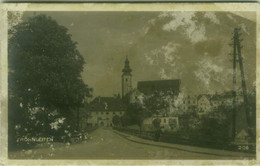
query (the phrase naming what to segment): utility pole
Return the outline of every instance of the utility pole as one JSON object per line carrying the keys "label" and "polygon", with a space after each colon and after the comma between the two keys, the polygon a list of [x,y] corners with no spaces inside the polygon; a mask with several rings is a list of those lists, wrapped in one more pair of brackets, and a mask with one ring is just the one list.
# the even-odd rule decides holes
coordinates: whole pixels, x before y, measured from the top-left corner
{"label": "utility pole", "polygon": [[233,113],[232,124],[232,139],[235,139],[236,133],[236,118],[237,108],[236,91],[237,90],[236,83],[236,65],[237,61],[236,44],[236,34],[234,31],[233,42],[233,93],[232,91],[233,99],[233,108],[232,115]]}
{"label": "utility pole", "polygon": [[232,135],[233,139],[235,138],[236,134],[236,115],[238,110],[237,103],[237,84],[236,82],[237,66],[236,64],[238,61],[240,70],[241,78],[241,84],[243,93],[243,97],[244,101],[246,118],[247,124],[247,132],[248,130],[250,135],[250,131],[248,129],[250,125],[250,119],[249,108],[248,104],[247,91],[244,73],[243,58],[241,54],[241,46],[240,44],[242,40],[240,37],[241,35],[239,27],[234,29],[233,38],[233,44],[232,42],[233,48],[233,112]]}
{"label": "utility pole", "polygon": [[240,42],[243,40],[239,38],[241,34],[240,32],[239,34],[239,28],[237,31],[237,45],[238,57],[239,67],[240,65],[241,80],[243,95],[245,107],[246,109],[246,116],[248,127],[250,126],[250,120],[249,107],[248,102],[247,91],[244,72],[243,62],[243,58],[241,54],[241,49]]}

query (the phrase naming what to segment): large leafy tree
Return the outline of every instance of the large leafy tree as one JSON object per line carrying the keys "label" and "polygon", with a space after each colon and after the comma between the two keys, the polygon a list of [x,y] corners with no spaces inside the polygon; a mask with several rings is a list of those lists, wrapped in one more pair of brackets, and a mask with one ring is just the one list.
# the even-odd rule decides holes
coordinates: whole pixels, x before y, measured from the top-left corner
{"label": "large leafy tree", "polygon": [[[125,120],[126,125],[130,125],[137,124],[141,131],[143,122],[146,118],[148,118],[154,115],[169,115],[170,105],[174,96],[174,95],[171,91],[167,92],[161,92],[155,91],[155,92],[149,95],[142,95],[142,99],[141,101],[137,100],[135,100],[130,103],[128,103],[128,108],[124,116],[123,117]],[[157,123],[157,122],[158,121],[154,122]]]}
{"label": "large leafy tree", "polygon": [[[29,122],[35,120],[40,124],[43,122],[48,122],[48,117],[62,116],[68,119],[73,117],[72,111],[80,106],[85,98],[91,95],[91,89],[81,80],[81,72],[83,71],[84,59],[77,49],[77,43],[72,40],[67,28],[58,24],[57,22],[50,17],[43,15],[38,15],[30,18],[12,27],[9,31],[8,55],[9,69],[9,101],[13,100],[16,102],[9,102],[13,104],[16,103],[17,107],[9,105],[9,108],[20,108],[19,111],[9,109],[9,111],[17,111],[15,116],[19,116],[17,113],[27,117]],[[49,124],[41,125],[46,128]]]}

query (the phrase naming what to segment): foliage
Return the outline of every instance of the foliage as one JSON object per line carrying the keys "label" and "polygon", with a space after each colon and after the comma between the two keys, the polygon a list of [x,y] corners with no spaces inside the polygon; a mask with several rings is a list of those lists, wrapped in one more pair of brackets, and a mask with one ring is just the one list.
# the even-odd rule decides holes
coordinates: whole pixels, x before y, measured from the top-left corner
{"label": "foliage", "polygon": [[121,119],[118,115],[114,115],[116,116],[113,116],[112,121],[115,127],[116,126],[120,126],[121,124]]}
{"label": "foliage", "polygon": [[14,31],[13,27],[21,22],[22,22],[23,12],[19,11],[14,11],[10,12],[9,10],[7,17],[8,15],[8,28],[11,30],[12,29],[12,31]]}
{"label": "foliage", "polygon": [[[12,27],[9,31],[10,36],[8,45],[9,81],[9,111],[10,119],[14,120],[13,125],[10,130],[13,130],[15,125],[24,125],[20,128],[28,128],[27,133],[47,133],[51,134],[53,130],[58,130],[63,123],[72,123],[73,121],[66,120],[74,117],[72,111],[81,106],[85,97],[91,96],[91,90],[82,80],[80,75],[83,69],[84,59],[77,49],[77,43],[72,41],[71,36],[68,32],[68,29],[60,25],[53,19],[44,15],[37,15]],[[23,120],[18,120],[13,117],[14,112],[18,116],[23,117]]]}
{"label": "foliage", "polygon": [[156,114],[156,115],[160,114],[167,115],[169,114],[169,109],[171,104],[174,97],[172,93],[170,92],[161,92],[155,91],[152,95],[148,96],[146,96],[144,100],[144,104],[147,109],[151,111],[152,114]]}
{"label": "foliage", "polygon": [[160,130],[160,127],[161,119],[157,118],[155,118],[152,122],[153,125],[156,130]]}
{"label": "foliage", "polygon": [[201,123],[200,118],[196,112],[185,112],[185,113],[179,116],[179,124],[180,122],[179,130],[181,130],[184,134],[188,135],[186,134],[191,134],[197,131],[195,130],[201,127]]}
{"label": "foliage", "polygon": [[132,101],[131,103],[127,103],[128,107],[126,114],[122,117],[125,121],[123,122],[123,126],[132,125],[137,124],[140,128],[141,131],[141,127],[144,120],[145,119],[154,115],[169,115],[170,107],[170,105],[174,97],[173,92],[169,91],[170,92],[161,92],[155,91],[154,93],[150,95],[146,95],[142,94],[140,96],[136,96],[137,99]]}
{"label": "foliage", "polygon": [[230,139],[230,127],[232,120],[231,111],[233,109],[225,109],[224,107],[220,107],[220,108],[214,111],[209,113],[208,115],[204,116],[201,117],[201,121],[202,123],[201,127],[199,131],[202,136],[207,138],[211,141],[220,141],[220,140],[224,142]]}
{"label": "foliage", "polygon": [[124,122],[127,124],[125,125],[132,125],[137,124],[140,128],[141,130],[142,123],[145,118],[150,116],[151,115],[150,112],[141,105],[137,103],[130,103],[128,106],[128,107],[126,112],[122,118],[128,121]]}
{"label": "foliage", "polygon": [[208,113],[203,115],[199,115],[194,112],[188,112],[183,115],[179,117],[180,127],[178,134],[184,137],[191,139],[199,140],[203,142],[204,141],[214,142],[215,141],[226,141],[231,138],[230,137],[230,127],[232,120],[232,115],[231,113],[232,109],[227,107],[219,107],[219,108],[213,111],[208,112]]}

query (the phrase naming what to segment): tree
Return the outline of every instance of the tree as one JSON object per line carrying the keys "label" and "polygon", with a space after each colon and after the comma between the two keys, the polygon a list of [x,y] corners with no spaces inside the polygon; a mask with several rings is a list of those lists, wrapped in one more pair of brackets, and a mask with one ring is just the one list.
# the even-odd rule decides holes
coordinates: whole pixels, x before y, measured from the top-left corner
{"label": "tree", "polygon": [[[21,124],[27,126],[32,130],[37,129],[38,132],[48,132],[48,129],[52,129],[56,130],[58,126],[51,126],[55,120],[61,122],[61,126],[63,122],[61,118],[69,119],[74,117],[73,110],[75,110],[82,105],[85,98],[91,96],[91,89],[85,84],[81,78],[81,72],[83,71],[84,59],[77,49],[77,43],[73,42],[67,28],[58,24],[57,22],[50,17],[43,15],[37,15],[12,27],[9,31],[10,38],[8,44],[9,82],[9,100],[16,100],[12,104],[16,103],[23,110],[18,114],[23,114],[26,119],[23,121],[27,124]],[[70,119],[68,123],[74,124]],[[15,110],[9,110],[10,113]]]}
{"label": "tree", "polygon": [[154,115],[169,115],[170,105],[174,96],[172,92],[171,91],[163,93],[164,92],[154,92],[154,93],[150,95],[146,95],[142,94],[142,101],[136,100],[131,103],[128,103],[128,107],[126,112],[123,118],[126,120],[128,120],[127,125],[131,125],[135,124],[139,126],[141,132],[142,124],[145,119]]}
{"label": "tree", "polygon": [[160,130],[160,127],[161,119],[157,118],[155,118],[152,122],[153,125],[156,130]]}
{"label": "tree", "polygon": [[169,95],[162,92],[158,92],[156,91],[151,95],[146,97],[144,101],[146,107],[154,114],[168,114],[169,109],[170,105],[169,106],[170,102],[169,100],[170,96]]}
{"label": "tree", "polygon": [[232,109],[223,106],[221,107],[220,107],[216,110],[208,113],[201,117],[201,126],[199,130],[200,136],[201,134],[201,139],[204,138],[202,139],[208,140],[214,142],[223,142],[228,143],[229,139],[231,138],[230,131],[230,127],[232,120]]}
{"label": "tree", "polygon": [[126,112],[123,116],[123,118],[122,116],[123,121],[125,120],[125,122],[123,122],[123,125],[125,126],[129,125],[133,125],[135,124],[139,126],[140,130],[141,130],[142,123],[145,118],[148,117],[148,111],[138,103],[132,103],[128,104],[128,107]]}
{"label": "tree", "polygon": [[121,118],[117,115],[113,116],[113,117],[112,121],[114,126],[120,126],[121,122]]}
{"label": "tree", "polygon": [[[8,12],[8,28],[12,29],[12,27],[20,23],[21,21],[22,23],[23,12],[19,11],[11,11],[13,12]],[[9,36],[10,38],[10,35]]]}

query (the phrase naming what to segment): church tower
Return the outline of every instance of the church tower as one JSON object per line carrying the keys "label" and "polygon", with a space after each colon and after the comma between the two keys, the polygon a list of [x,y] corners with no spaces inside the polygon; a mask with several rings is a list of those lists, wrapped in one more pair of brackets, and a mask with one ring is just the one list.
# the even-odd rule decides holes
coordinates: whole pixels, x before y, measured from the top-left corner
{"label": "church tower", "polygon": [[122,77],[122,97],[123,97],[132,90],[132,73],[131,75],[132,70],[129,65],[129,61],[127,57],[126,56],[125,65],[122,71],[123,72]]}

